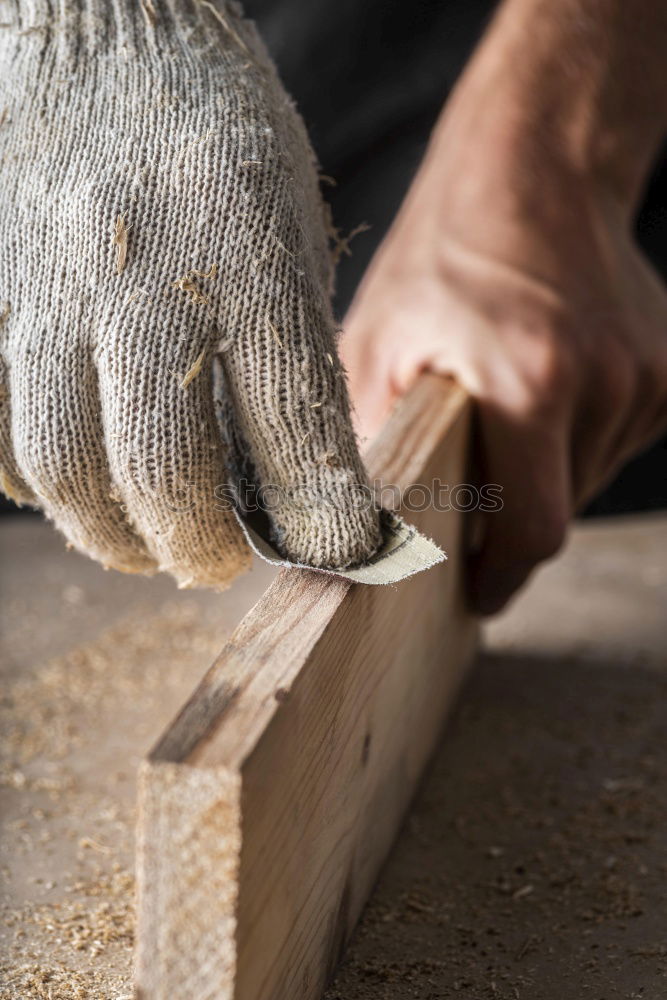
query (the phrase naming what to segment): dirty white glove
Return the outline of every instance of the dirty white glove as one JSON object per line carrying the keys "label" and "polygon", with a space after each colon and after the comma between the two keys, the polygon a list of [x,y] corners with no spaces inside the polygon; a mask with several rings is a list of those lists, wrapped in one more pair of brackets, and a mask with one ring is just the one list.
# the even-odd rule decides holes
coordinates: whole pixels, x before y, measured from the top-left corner
{"label": "dirty white glove", "polygon": [[330,258],[316,172],[305,131],[250,23],[222,0],[4,0],[0,36],[0,484],[7,496],[40,506],[77,548],[110,566],[129,571],[167,570],[183,584],[226,585],[249,562],[246,543],[221,491],[232,478],[299,492],[270,493],[272,541],[289,559],[322,567],[340,567],[364,561],[380,544],[377,515],[353,488],[365,480],[349,419],[345,382],[336,352],[329,300]]}

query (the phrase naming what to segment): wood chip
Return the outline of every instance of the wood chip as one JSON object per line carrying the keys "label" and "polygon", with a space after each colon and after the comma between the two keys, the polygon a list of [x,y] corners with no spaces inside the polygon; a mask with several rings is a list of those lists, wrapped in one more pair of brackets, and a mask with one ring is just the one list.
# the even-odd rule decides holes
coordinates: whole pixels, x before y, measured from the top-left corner
{"label": "wood chip", "polygon": [[204,349],[194,362],[182,379],[179,385],[180,389],[185,389],[201,372],[206,352]]}
{"label": "wood chip", "polygon": [[195,304],[199,304],[203,305],[208,303],[208,298],[202,294],[192,279],[191,272],[171,283],[172,287],[185,292],[190,296],[191,301]]}
{"label": "wood chip", "polygon": [[224,29],[243,51],[251,55],[248,47],[236,31],[213,3],[208,0],[198,0],[199,4],[209,10],[216,19],[221,24]]}
{"label": "wood chip", "polygon": [[276,342],[281,350],[283,350],[283,344],[281,340],[277,329],[271,321],[267,315],[266,320],[266,324]]}
{"label": "wood chip", "polygon": [[157,24],[157,14],[152,0],[140,0],[140,3],[147,25],[152,28]]}
{"label": "wood chip", "polygon": [[207,272],[196,269],[191,269],[182,277],[172,283],[172,287],[187,293],[194,304],[207,304],[209,300],[200,290],[192,278],[196,277],[202,279],[213,279],[217,274],[217,264],[213,263]]}
{"label": "wood chip", "polygon": [[128,236],[128,228],[126,227],[124,214],[118,216],[115,224],[114,233],[112,244],[117,247],[116,264],[116,273],[121,274],[125,267],[127,258]]}

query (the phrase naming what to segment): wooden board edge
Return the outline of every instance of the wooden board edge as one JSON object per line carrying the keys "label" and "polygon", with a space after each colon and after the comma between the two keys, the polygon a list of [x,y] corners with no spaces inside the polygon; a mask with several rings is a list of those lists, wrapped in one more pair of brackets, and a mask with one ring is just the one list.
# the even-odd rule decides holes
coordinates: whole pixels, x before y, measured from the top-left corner
{"label": "wooden board edge", "polygon": [[[191,696],[148,754],[149,762],[195,763],[216,731],[231,715],[251,680],[277,655],[282,657],[275,672],[275,698],[280,700],[282,661],[289,660],[289,676],[296,675],[340,606],[352,584],[347,580],[314,572],[285,569],[280,572],[265,593],[243,619]],[[461,422],[469,419],[470,399],[457,383],[437,376],[425,375],[399,404],[366,455],[370,477],[405,488],[417,480],[444,438]],[[292,619],[287,615],[279,633],[269,643],[262,634],[261,623],[276,603],[298,611],[298,619]],[[248,736],[245,742],[248,752],[262,733],[259,726],[255,738]],[[264,724],[277,705],[266,705]]]}

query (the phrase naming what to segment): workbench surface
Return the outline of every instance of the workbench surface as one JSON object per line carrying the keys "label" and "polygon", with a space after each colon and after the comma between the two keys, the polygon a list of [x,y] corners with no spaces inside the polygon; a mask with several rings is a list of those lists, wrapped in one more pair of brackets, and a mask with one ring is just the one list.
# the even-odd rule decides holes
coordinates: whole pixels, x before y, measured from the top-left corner
{"label": "workbench surface", "polygon": [[[510,611],[487,628],[486,645],[330,993],[328,998],[465,998],[662,998],[667,988],[667,739],[667,515],[649,515],[588,523],[575,529],[566,553],[542,571]],[[0,998],[113,998],[130,997],[134,775],[139,760],[200,678],[235,624],[266,587],[273,571],[260,565],[225,595],[177,590],[167,579],[148,580],[107,572],[65,548],[62,539],[38,518],[6,518],[0,524],[0,679],[5,694],[0,729],[3,903]]]}

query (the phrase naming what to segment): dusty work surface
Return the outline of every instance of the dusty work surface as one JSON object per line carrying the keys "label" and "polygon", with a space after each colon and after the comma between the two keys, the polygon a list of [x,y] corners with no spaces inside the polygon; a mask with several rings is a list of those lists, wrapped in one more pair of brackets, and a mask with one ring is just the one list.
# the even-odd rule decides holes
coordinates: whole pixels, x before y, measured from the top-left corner
{"label": "dusty work surface", "polygon": [[131,997],[131,957],[133,934],[133,859],[135,776],[139,760],[186,699],[221,648],[224,639],[267,586],[275,572],[260,564],[228,593],[180,591],[165,576],[148,579],[108,572],[65,548],[62,538],[37,518],[4,518],[0,523],[0,683],[4,692],[0,712],[0,797],[3,906],[0,921],[0,1000],[118,1000]]}
{"label": "dusty work surface", "polygon": [[[667,987],[667,516],[586,525],[577,530],[567,554],[543,572],[513,610],[489,629],[487,654],[480,660],[328,998],[334,1000],[468,997],[544,1000],[633,998],[663,1000]],[[63,548],[61,539],[35,518],[0,521],[0,623],[3,699],[0,727],[3,911],[0,927],[0,999],[117,1000],[130,997],[134,775],[140,758],[206,669],[230,630],[267,584],[272,573],[262,566],[224,595],[179,592],[166,580],[149,581],[106,572]]]}
{"label": "dusty work surface", "polygon": [[665,1000],[667,990],[667,517],[599,522],[577,531],[565,556],[543,571],[513,609],[488,630],[487,651],[474,671],[401,836],[326,1000],[439,1000],[443,998],[510,1000]]}

